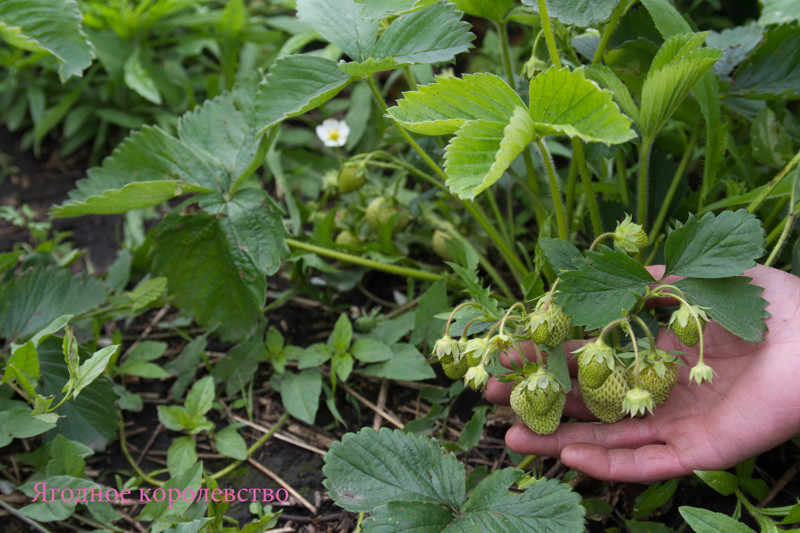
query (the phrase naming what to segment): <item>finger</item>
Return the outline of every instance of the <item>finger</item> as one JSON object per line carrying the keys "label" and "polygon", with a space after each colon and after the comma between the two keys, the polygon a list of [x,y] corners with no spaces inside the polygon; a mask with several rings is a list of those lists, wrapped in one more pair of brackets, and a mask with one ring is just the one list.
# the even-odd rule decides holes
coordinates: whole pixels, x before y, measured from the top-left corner
{"label": "finger", "polygon": [[[563,345],[567,360],[568,367],[573,376],[577,371],[577,358],[573,357],[573,352],[591,340],[586,340],[578,339],[565,341]],[[500,363],[507,368],[513,368],[510,361],[512,359],[520,366],[524,366],[524,362],[518,350],[512,348],[508,352],[500,353]],[[536,361],[535,344],[531,341],[526,341],[519,344],[522,349],[522,352],[525,357],[525,362],[530,361]],[[545,350],[542,355],[546,358],[547,354]]]}
{"label": "finger", "polygon": [[509,405],[511,391],[515,383],[516,382],[501,382],[494,376],[490,378],[484,393],[485,398],[490,402],[500,405]]}
{"label": "finger", "polygon": [[563,463],[596,479],[624,482],[648,483],[690,474],[692,470],[683,465],[678,455],[670,445],[652,444],[633,449],[609,449],[586,443],[568,444],[562,451],[560,457]]}
{"label": "finger", "polygon": [[511,450],[521,453],[558,457],[566,446],[577,443],[585,443],[608,449],[621,448],[635,448],[661,442],[650,428],[650,423],[646,420],[628,418],[614,424],[599,424],[583,422],[575,422],[563,423],[552,435],[538,435],[523,425],[513,426],[506,434],[506,443]]}

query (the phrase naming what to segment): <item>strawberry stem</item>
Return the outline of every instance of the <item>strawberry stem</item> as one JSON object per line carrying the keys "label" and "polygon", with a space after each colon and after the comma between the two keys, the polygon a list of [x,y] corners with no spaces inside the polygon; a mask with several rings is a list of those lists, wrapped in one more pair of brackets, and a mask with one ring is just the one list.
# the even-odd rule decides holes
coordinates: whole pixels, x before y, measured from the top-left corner
{"label": "strawberry stem", "polygon": [[[451,313],[448,319],[446,326],[445,335],[449,335],[449,328],[456,312],[461,308],[470,305],[482,308],[478,303],[469,301],[470,302],[464,302],[455,307]],[[470,323],[473,321],[471,319]]]}
{"label": "strawberry stem", "polygon": [[633,330],[631,325],[629,321],[624,321],[623,325],[627,328],[630,336],[632,340],[635,359],[635,383],[636,387],[640,387],[640,358],[639,354],[637,341]]}

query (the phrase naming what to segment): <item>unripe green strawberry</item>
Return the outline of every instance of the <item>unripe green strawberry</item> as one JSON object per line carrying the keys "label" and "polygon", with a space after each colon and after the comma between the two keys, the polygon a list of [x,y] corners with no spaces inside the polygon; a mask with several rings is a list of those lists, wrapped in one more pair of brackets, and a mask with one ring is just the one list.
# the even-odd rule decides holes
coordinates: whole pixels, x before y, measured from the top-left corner
{"label": "unripe green strawberry", "polygon": [[596,341],[585,345],[574,352],[578,357],[578,380],[581,388],[589,388],[593,389],[602,385],[615,367],[616,363],[613,349],[605,344],[600,338]]}
{"label": "unripe green strawberry", "polygon": [[365,164],[349,161],[341,166],[338,176],[338,190],[340,194],[345,194],[357,190],[362,187],[366,180]]}
{"label": "unripe green strawberry", "polygon": [[630,214],[626,216],[622,223],[618,223],[617,227],[613,235],[614,243],[620,248],[629,253],[636,253],[643,250],[649,243],[648,237],[641,225],[633,223]]}
{"label": "unripe green strawberry", "polygon": [[530,316],[528,324],[528,329],[531,334],[531,339],[538,344],[543,343],[550,347],[556,347],[562,344],[569,333],[571,316],[564,313],[560,305],[556,303],[550,298],[546,296],[541,299]]}
{"label": "unripe green strawberry", "polygon": [[[675,362],[676,358],[664,351],[656,349],[648,354],[640,367],[639,376],[639,386],[650,393],[655,407],[659,406],[667,400],[676,382],[678,372]],[[635,387],[635,365],[627,370],[628,383],[631,387]]]}
{"label": "unripe green strawberry", "polygon": [[362,244],[360,239],[354,234],[348,230],[344,230],[339,233],[336,237],[335,242],[338,245],[346,247],[357,247]]}
{"label": "unripe green strawberry", "polygon": [[566,394],[551,374],[544,372],[538,372],[517,383],[512,391],[510,401],[512,409],[522,419],[526,426],[536,433],[544,435],[553,433],[559,426],[564,405],[566,401]]}
{"label": "unripe green strawberry", "polygon": [[451,355],[449,360],[445,359],[441,360],[443,371],[447,377],[453,380],[457,380],[463,378],[469,367],[466,357],[462,356],[456,362]]}
{"label": "unripe green strawberry", "polygon": [[434,252],[445,261],[451,261],[452,257],[448,248],[447,242],[450,238],[445,231],[436,229],[432,235],[431,244]]}
{"label": "unripe green strawberry", "polygon": [[376,232],[380,231],[380,228],[390,223],[394,216],[393,232],[401,230],[407,225],[409,220],[407,214],[402,212],[385,197],[376,197],[368,204],[365,214],[365,219],[372,230]]}
{"label": "unripe green strawberry", "polygon": [[[679,309],[673,313],[669,323],[670,327],[681,342],[687,346],[695,346],[698,342],[708,320],[708,317],[702,309],[696,306],[690,306],[682,303]],[[700,323],[700,329],[698,329],[698,320]],[[693,314],[697,313],[697,319]]]}
{"label": "unripe green strawberry", "polygon": [[602,384],[602,385],[596,388],[592,388],[581,386],[581,391],[585,405],[600,420],[607,423],[613,423],[621,419],[624,415],[622,406],[626,394],[629,388],[624,369],[618,365],[611,373]]}
{"label": "unripe green strawberry", "polygon": [[489,341],[484,337],[478,337],[467,341],[465,350],[465,357],[469,367],[474,367],[479,365],[484,355],[489,347]]}

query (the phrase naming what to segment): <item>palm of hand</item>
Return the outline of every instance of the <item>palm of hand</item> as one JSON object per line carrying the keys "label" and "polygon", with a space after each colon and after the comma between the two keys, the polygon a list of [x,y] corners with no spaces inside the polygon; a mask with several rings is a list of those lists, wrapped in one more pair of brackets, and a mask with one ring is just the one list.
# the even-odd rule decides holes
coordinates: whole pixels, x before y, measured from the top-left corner
{"label": "palm of hand", "polygon": [[[767,319],[768,332],[764,344],[752,345],[734,336],[715,323],[709,323],[704,335],[705,362],[715,370],[714,384],[689,384],[687,367],[680,367],[678,381],[669,399],[651,415],[638,419],[625,419],[615,424],[603,425],[581,422],[563,424],[553,435],[538,436],[523,426],[514,426],[505,437],[509,447],[520,452],[561,457],[564,463],[599,479],[646,482],[688,474],[695,470],[724,469],[789,439],[800,432],[800,358],[793,353],[800,347],[800,279],[775,269],[759,266],[747,272],[755,284],[765,288],[762,296],[771,304],[766,308],[772,316]],[[670,333],[662,332],[657,341],[659,348],[682,350],[691,355],[683,358],[690,367],[697,361],[697,347],[687,349]],[[584,420],[594,419],[578,398],[579,391],[575,385],[564,414]],[[489,400],[507,403],[507,388],[493,383],[487,391]]]}

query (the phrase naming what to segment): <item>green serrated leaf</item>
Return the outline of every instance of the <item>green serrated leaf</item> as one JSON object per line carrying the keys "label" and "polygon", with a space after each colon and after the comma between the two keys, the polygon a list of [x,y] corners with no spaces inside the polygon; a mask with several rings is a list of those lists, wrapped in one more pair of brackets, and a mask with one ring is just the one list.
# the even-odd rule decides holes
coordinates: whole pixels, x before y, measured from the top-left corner
{"label": "green serrated leaf", "polygon": [[575,258],[582,257],[580,251],[571,243],[562,239],[548,238],[544,237],[539,239],[537,244],[542,250],[548,262],[555,272],[567,270],[575,270],[576,268],[572,261]]}
{"label": "green serrated leaf", "polygon": [[298,373],[287,372],[283,374],[280,383],[280,392],[283,405],[292,416],[306,423],[313,424],[318,407],[322,388],[322,376],[317,368],[302,371]]}
{"label": "green serrated leaf", "polygon": [[360,62],[353,61],[349,62],[340,61],[338,67],[342,72],[352,77],[364,77],[376,73],[395,69],[401,65],[392,57],[380,59],[370,57],[365,60]]}
{"label": "green serrated leaf", "polygon": [[272,66],[268,74],[258,87],[256,110],[256,119],[260,135],[275,124],[285,119],[303,114],[321,105],[332,98],[351,82],[351,76],[340,69],[335,62],[322,57],[303,55],[291,55],[278,59]]}
{"label": "green serrated leaf", "polygon": [[76,315],[94,308],[106,298],[106,290],[99,280],[82,276],[75,276],[71,270],[52,267],[37,267],[26,271],[5,285],[0,287],[0,336],[12,341],[24,338],[44,328],[66,315]]}
{"label": "green serrated leaf", "polygon": [[531,117],[536,124],[536,132],[539,137],[555,134],[562,134],[573,138],[577,137],[587,142],[601,142],[607,144],[618,144],[635,138],[636,134],[631,128],[631,120],[621,113],[610,92],[602,90],[594,83],[584,78],[582,71],[571,71],[567,68],[551,68],[531,79],[529,91]]}
{"label": "green serrated leaf", "polygon": [[708,213],[699,220],[691,214],[686,223],[676,229],[669,232],[665,246],[666,275],[677,275],[698,278],[720,278],[740,275],[744,270],[755,266],[755,260],[763,255],[765,243],[764,231],[760,221],[752,214],[743,209],[736,211],[725,211],[716,216],[712,213]]}
{"label": "green serrated leaf", "polygon": [[366,533],[436,533],[449,530],[448,525],[452,523],[455,517],[447,508],[435,503],[423,501],[402,501],[398,502],[388,502],[375,508],[371,512],[371,516],[362,522],[362,530]]}
{"label": "green serrated leaf", "polygon": [[461,20],[461,14],[451,3],[439,2],[432,6],[422,10],[400,16],[382,33],[370,55],[376,58],[394,58],[398,65],[410,64],[450,62],[458,54],[466,51],[472,47],[471,42],[475,37],[469,30],[471,25]]}
{"label": "green serrated leaf", "polygon": [[88,196],[80,200],[76,194],[73,199],[51,209],[52,216],[58,218],[66,218],[77,217],[92,214],[115,214],[124,213],[131,210],[154,206],[181,195],[196,192],[209,192],[207,188],[190,185],[169,180],[158,180],[160,181],[137,182],[127,184],[118,189],[109,189],[96,195]]}
{"label": "green serrated leaf", "polygon": [[733,69],[740,64],[761,41],[763,34],[763,28],[752,22],[750,24],[726,29],[720,32],[710,32],[706,42],[709,47],[723,50],[723,56],[714,66],[715,72],[722,77],[728,78]]}
{"label": "green serrated leaf", "polygon": [[398,15],[419,10],[434,4],[440,0],[355,0],[357,3],[362,4],[361,13],[363,17],[380,20],[389,16]]}
{"label": "green serrated leaf", "polygon": [[355,61],[364,61],[371,55],[376,42],[379,27],[378,20],[363,17],[361,13],[362,6],[353,0],[297,0],[297,16],[299,20],[313,29]]}
{"label": "green serrated leaf", "polygon": [[766,33],[760,46],[739,66],[734,75],[733,92],[744,97],[759,99],[793,99],[800,98],[800,33],[794,25],[777,26]]}
{"label": "green serrated leaf", "polygon": [[751,343],[758,343],[763,341],[766,328],[764,320],[770,316],[764,308],[767,303],[760,295],[763,289],[755,285],[750,284],[751,278],[744,276],[716,279],[699,279],[687,278],[674,283],[684,294],[689,302],[705,309],[710,318],[732,333]]}
{"label": "green serrated leaf", "polygon": [[[558,20],[564,24],[585,27],[596,27],[609,20],[613,12],[619,4],[619,0],[547,0],[547,7],[549,16]],[[533,8],[534,12],[538,13],[538,0],[523,0],[523,4]]]}
{"label": "green serrated leaf", "polygon": [[454,133],[468,121],[479,120],[506,125],[517,107],[525,107],[518,94],[502,79],[490,73],[466,74],[463,78],[447,77],[437,77],[435,82],[429,85],[420,86],[417,91],[406,92],[396,105],[388,110],[388,114],[406,128],[414,132],[429,135],[444,135]]}
{"label": "green serrated leaf", "polygon": [[683,506],[679,508],[680,514],[695,533],[755,533],[755,531],[739,521],[721,513],[711,511],[706,509],[687,506]]}
{"label": "green serrated leaf", "polygon": [[630,91],[610,68],[604,65],[594,65],[582,68],[582,70],[587,78],[596,82],[611,92],[614,99],[620,107],[634,122],[638,124],[640,120],[640,115],[639,110],[632,98]]}
{"label": "green serrated leaf", "polygon": [[135,52],[129,56],[124,65],[124,81],[127,86],[145,99],[157,105],[162,104],[162,99],[156,83],[141,63],[139,49],[137,48]]}
{"label": "green serrated leaf", "polygon": [[800,22],[800,1],[796,0],[758,0],[762,7],[760,16],[757,23],[762,26],[773,25],[780,25],[789,24],[793,22]]}
{"label": "green serrated leaf", "polygon": [[7,365],[2,379],[0,383],[6,383],[12,379],[11,370],[12,365],[16,371],[21,373],[30,379],[37,378],[40,374],[38,356],[35,345],[33,341],[29,341],[15,349],[11,356],[7,361]]}
{"label": "green serrated leaf", "polygon": [[382,341],[366,338],[355,340],[349,352],[356,359],[365,363],[371,363],[387,361],[393,357],[392,349],[389,345]]}
{"label": "green serrated leaf", "polygon": [[714,64],[723,55],[720,50],[708,48],[700,48],[707,34],[678,34],[667,39],[660,49],[653,61],[642,90],[640,113],[640,125],[645,136],[653,136],[659,131],[668,118],[672,116],[694,87],[712,68]]}
{"label": "green serrated leaf", "polygon": [[157,408],[157,415],[160,422],[167,428],[174,431],[180,431],[192,429],[192,421],[191,417],[183,407],[179,406],[167,406],[159,405]]}
{"label": "green serrated leaf", "polygon": [[555,297],[556,301],[564,307],[564,311],[571,316],[574,324],[586,326],[587,330],[599,329],[622,316],[622,311],[629,311],[650,285],[655,281],[644,266],[624,253],[601,245],[600,252],[587,252],[587,262],[580,263],[580,270],[564,271],[560,276],[559,290]]}
{"label": "green serrated leaf", "polygon": [[506,468],[494,472],[482,481],[474,490],[469,499],[460,509],[465,514],[454,523],[454,530],[459,531],[456,527],[474,524],[478,531],[536,531],[583,532],[585,528],[585,510],[580,504],[581,496],[573,491],[570,485],[554,480],[541,480],[531,486],[521,494],[513,494],[508,491],[509,485],[518,481],[522,475],[521,470]]}
{"label": "green serrated leaf", "polygon": [[445,154],[445,166],[448,176],[447,185],[453,193],[463,199],[472,199],[500,179],[511,164],[535,137],[536,133],[535,126],[528,113],[527,108],[517,106],[507,125],[481,120],[476,120],[465,123],[458,131],[447,147]]}
{"label": "green serrated leaf", "polygon": [[94,57],[94,50],[87,36],[83,31],[81,23],[82,16],[76,0],[4,0],[0,5],[0,38],[11,45],[33,52],[43,52],[55,58],[58,63],[58,72],[62,83],[72,76],[81,76],[83,71],[91,64]]}
{"label": "green serrated leaf", "polygon": [[[242,189],[226,201],[220,194],[201,198],[201,204],[204,210],[192,215],[185,215],[178,209],[169,214],[158,226],[153,270],[167,277],[170,291],[178,296],[181,307],[195,316],[199,323],[209,326],[218,326],[220,334],[226,339],[241,339],[247,337],[262,317],[261,309],[266,295],[266,276],[276,271],[289,252],[284,240],[286,230],[274,205],[262,190]],[[190,260],[201,257],[202,261]]]}
{"label": "green serrated leaf", "polygon": [[356,434],[352,433],[345,434],[340,442],[334,442],[325,457],[323,472],[327,478],[323,483],[334,501],[349,511],[358,512],[370,512],[377,507],[391,501],[418,502],[428,501],[446,504],[455,509],[460,507],[465,495],[465,470],[452,453],[445,454],[437,442],[424,437],[383,428],[378,432],[370,428],[364,428]]}

